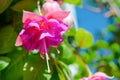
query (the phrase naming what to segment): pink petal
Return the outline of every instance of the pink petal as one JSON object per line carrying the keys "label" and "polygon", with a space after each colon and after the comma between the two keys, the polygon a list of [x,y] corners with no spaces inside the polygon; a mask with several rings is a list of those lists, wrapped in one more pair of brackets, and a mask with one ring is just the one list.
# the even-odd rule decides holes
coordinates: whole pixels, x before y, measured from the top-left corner
{"label": "pink petal", "polygon": [[31,22],[30,21],[29,26],[34,26],[38,28],[39,30],[39,24],[35,22]]}
{"label": "pink petal", "polygon": [[85,77],[81,79],[79,80],[90,80],[90,79]]}
{"label": "pink petal", "polygon": [[16,40],[15,46],[21,46],[22,44],[22,40],[20,36],[18,35],[17,39]]}
{"label": "pink petal", "polygon": [[27,19],[30,20],[40,20],[40,15],[38,15],[38,14],[27,11],[23,11],[23,15],[22,20],[23,24]]}
{"label": "pink petal", "polygon": [[52,0],[45,0],[48,1],[54,1]]}
{"label": "pink petal", "polygon": [[49,19],[48,23],[49,27],[51,27],[52,30],[55,30],[51,32],[56,32],[56,30],[58,34],[59,32],[62,36],[68,29],[68,26],[65,24],[54,19]]}
{"label": "pink petal", "polygon": [[40,37],[40,39],[42,39],[46,37],[55,37],[53,36],[49,33],[48,32],[46,33],[42,33]]}
{"label": "pink petal", "polygon": [[73,24],[73,20],[71,15],[69,14],[64,20],[63,18],[63,22],[69,26],[70,28]]}
{"label": "pink petal", "polygon": [[61,21],[68,16],[70,12],[68,11],[54,11],[56,12],[49,13],[45,16],[49,19],[56,19],[60,21]]}
{"label": "pink petal", "polygon": [[59,4],[55,1],[50,0],[49,2],[49,0],[43,4],[42,10],[43,14],[51,13],[52,12],[56,11],[60,11],[61,9]]}
{"label": "pink petal", "polygon": [[57,47],[63,40],[64,39],[60,36],[56,36],[56,37],[51,38],[53,37],[48,37],[46,40],[49,45],[53,47]]}
{"label": "pink petal", "polygon": [[98,72],[96,73],[91,77],[100,77],[112,79],[114,77],[111,77],[102,72]]}
{"label": "pink petal", "polygon": [[96,72],[95,74],[89,77],[85,77],[79,80],[105,80],[107,78],[112,79],[114,77],[111,77],[102,72]]}

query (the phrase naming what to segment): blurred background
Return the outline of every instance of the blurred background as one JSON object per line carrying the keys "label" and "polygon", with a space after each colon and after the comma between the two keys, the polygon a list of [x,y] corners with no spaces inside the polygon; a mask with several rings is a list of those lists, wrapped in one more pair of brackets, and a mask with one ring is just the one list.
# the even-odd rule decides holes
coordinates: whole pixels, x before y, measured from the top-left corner
{"label": "blurred background", "polygon": [[[105,73],[110,76],[114,76],[115,77],[111,80],[120,80],[120,8],[119,10],[120,4],[120,0],[55,0],[61,7],[61,9],[70,11],[70,15],[72,18],[72,20],[68,18],[67,22],[72,24],[69,31],[64,35],[64,42],[57,48],[59,49],[61,53],[60,55],[56,54],[53,54],[57,52],[52,47],[50,53],[50,54],[55,56],[55,59],[53,58],[50,59],[50,66],[52,70],[51,74],[47,73],[46,70],[46,65],[45,61],[40,58],[38,53],[34,51],[33,51],[29,56],[27,51],[22,47],[15,47],[15,43],[17,36],[21,30],[22,28],[23,23],[22,22],[22,18],[23,10],[35,12],[39,12],[37,10],[37,0],[0,0],[0,80],[79,80],[84,77],[86,77],[99,71]],[[42,6],[45,2],[45,0],[40,0],[40,5],[42,9]],[[72,23],[73,20],[73,25]]]}

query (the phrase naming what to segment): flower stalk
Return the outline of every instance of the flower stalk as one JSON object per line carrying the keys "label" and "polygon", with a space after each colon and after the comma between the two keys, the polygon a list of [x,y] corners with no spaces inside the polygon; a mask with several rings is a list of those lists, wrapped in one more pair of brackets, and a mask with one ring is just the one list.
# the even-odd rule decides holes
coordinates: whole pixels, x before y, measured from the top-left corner
{"label": "flower stalk", "polygon": [[37,2],[37,6],[39,14],[42,15],[41,13],[40,2],[39,0]]}

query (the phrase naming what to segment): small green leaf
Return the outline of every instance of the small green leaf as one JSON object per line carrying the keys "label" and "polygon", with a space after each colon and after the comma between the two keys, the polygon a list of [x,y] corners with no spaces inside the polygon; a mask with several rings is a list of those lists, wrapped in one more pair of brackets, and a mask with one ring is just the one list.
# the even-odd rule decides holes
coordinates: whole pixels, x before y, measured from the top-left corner
{"label": "small green leaf", "polygon": [[120,1],[116,1],[118,0],[114,1],[115,4],[119,7],[120,7]]}
{"label": "small green leaf", "polygon": [[112,61],[110,62],[109,63],[109,64],[114,70],[118,70],[119,69],[117,65]]}
{"label": "small green leaf", "polygon": [[36,8],[37,2],[38,1],[32,0],[24,0],[20,1],[11,7],[11,9],[18,12],[22,12],[24,10],[32,11]]}
{"label": "small green leaf", "polygon": [[102,40],[99,40],[96,44],[97,48],[108,48],[108,43]]}
{"label": "small green leaf", "polygon": [[116,52],[119,52],[120,51],[120,47],[118,43],[113,43],[110,47],[110,49]]}
{"label": "small green leaf", "polygon": [[63,0],[64,2],[77,5],[81,5],[82,4],[82,0]]}
{"label": "small green leaf", "polygon": [[76,32],[75,39],[77,43],[80,48],[88,48],[92,46],[94,42],[94,39],[91,33],[81,28],[82,29],[78,29]]}
{"label": "small green leaf", "polygon": [[116,30],[116,29],[115,25],[110,25],[108,28],[109,31],[115,32]]}
{"label": "small green leaf", "polygon": [[75,56],[74,56],[72,48],[69,47],[71,46],[64,44],[61,46],[63,47],[63,51],[62,60],[63,60],[67,63],[69,64],[73,62],[74,62],[75,58]]}
{"label": "small green leaf", "polygon": [[6,10],[9,6],[13,0],[0,0],[0,14]]}
{"label": "small green leaf", "polygon": [[120,17],[117,17],[115,18],[117,23],[119,23],[120,21]]}
{"label": "small green leaf", "polygon": [[9,65],[10,59],[7,57],[0,57],[0,71],[4,69]]}
{"label": "small green leaf", "polygon": [[0,54],[8,53],[8,52],[12,51],[12,50],[14,47],[15,42],[17,35],[17,33],[13,30],[15,29],[10,26],[7,26],[0,29]]}
{"label": "small green leaf", "polygon": [[86,53],[84,53],[80,56],[84,59],[85,59],[85,62],[88,63],[90,62],[90,55]]}
{"label": "small green leaf", "polygon": [[74,36],[76,32],[75,28],[73,26],[71,29],[70,27],[70,31],[69,29],[66,34],[70,36]]}

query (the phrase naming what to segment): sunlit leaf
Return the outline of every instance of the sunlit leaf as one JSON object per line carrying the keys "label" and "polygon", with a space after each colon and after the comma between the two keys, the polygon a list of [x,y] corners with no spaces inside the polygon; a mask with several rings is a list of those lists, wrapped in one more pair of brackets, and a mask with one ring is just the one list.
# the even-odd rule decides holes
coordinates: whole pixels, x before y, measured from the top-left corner
{"label": "sunlit leaf", "polygon": [[88,63],[90,62],[90,58],[89,54],[85,53],[80,56],[86,61],[84,62]]}
{"label": "sunlit leaf", "polygon": [[66,34],[70,36],[74,36],[76,32],[75,28],[73,27],[71,27],[67,32]]}
{"label": "sunlit leaf", "polygon": [[79,47],[82,48],[88,48],[92,46],[94,42],[94,39],[91,33],[83,29],[78,29],[75,36],[75,39],[78,44]]}
{"label": "sunlit leaf", "polygon": [[0,0],[0,14],[6,10],[9,6],[13,0]]}
{"label": "sunlit leaf", "polygon": [[109,65],[115,70],[118,70],[118,66],[112,61],[110,63],[109,61]]}
{"label": "sunlit leaf", "polygon": [[82,4],[82,0],[63,0],[64,2],[77,5],[81,5]]}
{"label": "sunlit leaf", "polygon": [[120,21],[120,17],[116,17],[115,19],[117,20],[115,21],[119,23]]}
{"label": "sunlit leaf", "polygon": [[14,47],[15,42],[17,35],[17,33],[13,30],[15,29],[10,26],[7,26],[0,29],[0,54],[8,53],[8,52],[12,51],[12,50]]}
{"label": "sunlit leaf", "polygon": [[108,43],[106,41],[100,40],[96,43],[97,48],[108,48]]}
{"label": "sunlit leaf", "polygon": [[116,31],[116,27],[114,25],[110,25],[108,28],[109,31],[115,32]]}
{"label": "sunlit leaf", "polygon": [[114,1],[115,4],[120,7],[120,1],[119,0],[117,1],[118,0]]}
{"label": "sunlit leaf", "polygon": [[113,43],[110,47],[110,49],[116,52],[119,52],[120,51],[120,47],[118,43]]}
{"label": "sunlit leaf", "polygon": [[0,57],[0,71],[4,69],[9,65],[10,59],[7,57]]}

